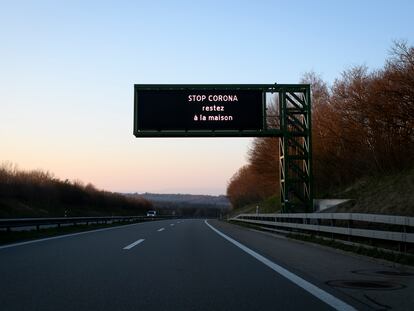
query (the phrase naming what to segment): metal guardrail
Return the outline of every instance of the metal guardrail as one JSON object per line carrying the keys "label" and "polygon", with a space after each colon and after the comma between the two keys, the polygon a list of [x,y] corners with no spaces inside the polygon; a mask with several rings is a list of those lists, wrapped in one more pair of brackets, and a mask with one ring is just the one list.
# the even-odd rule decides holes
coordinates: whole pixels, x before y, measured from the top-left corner
{"label": "metal guardrail", "polygon": [[414,243],[414,217],[371,214],[339,213],[299,213],[295,214],[241,214],[229,220],[264,226],[270,228],[309,233],[327,233],[352,237],[364,238],[407,243]]}
{"label": "metal guardrail", "polygon": [[9,232],[12,228],[29,227],[34,227],[38,230],[43,226],[55,226],[59,227],[66,224],[70,225],[83,224],[89,225],[90,224],[103,224],[119,222],[140,222],[154,220],[158,220],[162,219],[171,218],[170,216],[158,216],[154,217],[138,216],[109,216],[105,217],[67,217],[45,218],[26,218],[4,219],[0,219],[0,229],[5,229]]}

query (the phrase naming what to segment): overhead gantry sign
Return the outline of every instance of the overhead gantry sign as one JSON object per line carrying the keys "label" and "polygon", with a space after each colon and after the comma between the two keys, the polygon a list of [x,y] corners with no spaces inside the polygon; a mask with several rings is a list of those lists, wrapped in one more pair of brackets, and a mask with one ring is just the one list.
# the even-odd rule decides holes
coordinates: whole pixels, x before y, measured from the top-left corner
{"label": "overhead gantry sign", "polygon": [[[311,162],[311,108],[310,85],[305,84],[285,85],[278,84],[260,85],[144,85],[134,85],[134,136],[139,137],[280,137],[279,149],[280,169],[280,193],[283,212],[308,212],[313,211],[312,179]],[[273,96],[279,111],[270,112],[267,106],[267,100]]]}

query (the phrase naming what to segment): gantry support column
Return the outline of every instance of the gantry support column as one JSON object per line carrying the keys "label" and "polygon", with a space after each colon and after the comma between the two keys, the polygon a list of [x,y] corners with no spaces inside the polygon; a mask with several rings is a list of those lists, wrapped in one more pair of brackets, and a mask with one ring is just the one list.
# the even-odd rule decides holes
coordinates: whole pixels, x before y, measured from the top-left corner
{"label": "gantry support column", "polygon": [[311,134],[311,105],[310,86],[306,86],[301,88],[286,88],[279,91],[280,125],[283,135],[280,139],[279,147],[280,165],[280,194],[283,213],[306,212],[313,212],[313,204],[312,169],[311,165],[312,161]]}

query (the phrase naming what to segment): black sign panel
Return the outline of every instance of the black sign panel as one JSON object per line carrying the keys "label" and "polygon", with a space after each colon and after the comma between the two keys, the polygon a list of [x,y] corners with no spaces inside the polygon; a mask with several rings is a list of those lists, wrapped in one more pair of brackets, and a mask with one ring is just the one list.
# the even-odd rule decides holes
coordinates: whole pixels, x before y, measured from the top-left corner
{"label": "black sign panel", "polygon": [[182,131],[205,130],[217,131],[224,130],[233,130],[237,131],[250,130],[263,130],[263,93],[261,90],[225,89],[191,89],[185,90],[177,89],[173,90],[159,89],[141,89],[137,88],[135,94],[135,121],[136,131]]}

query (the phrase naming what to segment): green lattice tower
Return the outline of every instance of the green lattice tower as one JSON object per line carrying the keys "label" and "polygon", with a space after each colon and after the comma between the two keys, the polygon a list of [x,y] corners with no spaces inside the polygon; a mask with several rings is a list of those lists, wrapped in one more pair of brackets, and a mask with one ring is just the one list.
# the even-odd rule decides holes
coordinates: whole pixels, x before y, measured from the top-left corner
{"label": "green lattice tower", "polygon": [[312,161],[311,136],[311,106],[310,85],[304,85],[300,87],[288,88],[279,91],[280,125],[283,134],[280,140],[279,146],[280,166],[280,189],[282,208],[282,213],[307,212],[312,212],[313,208],[312,169],[311,165]]}

